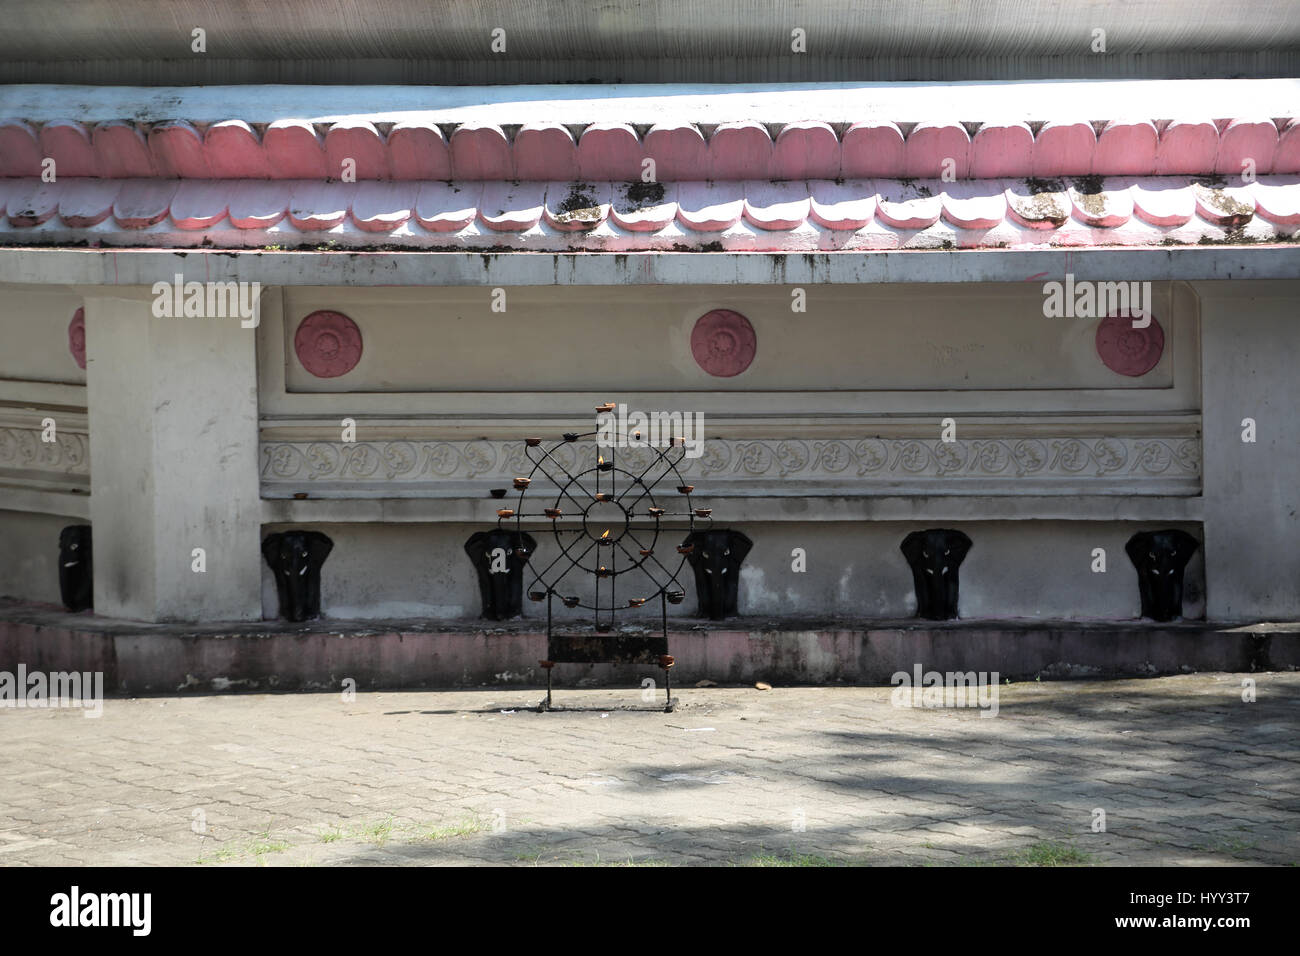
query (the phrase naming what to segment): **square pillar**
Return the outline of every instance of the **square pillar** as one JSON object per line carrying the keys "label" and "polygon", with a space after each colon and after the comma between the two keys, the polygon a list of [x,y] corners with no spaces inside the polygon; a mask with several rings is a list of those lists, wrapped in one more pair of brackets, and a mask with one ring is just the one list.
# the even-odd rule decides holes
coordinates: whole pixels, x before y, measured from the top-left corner
{"label": "square pillar", "polygon": [[[238,318],[155,317],[150,289],[90,290],[85,299],[88,410],[92,490],[90,508],[93,536],[95,612],[100,615],[150,621],[260,620],[260,513],[255,328],[243,328]],[[195,571],[195,549],[203,548],[205,571]]]}
{"label": "square pillar", "polygon": [[[1218,281],[1193,284],[1200,298],[1202,329],[1204,523],[1207,619],[1228,621],[1295,620],[1300,614],[1300,467],[1300,318],[1296,305],[1300,283],[1277,281]],[[1243,442],[1243,419],[1255,421],[1255,442]]]}

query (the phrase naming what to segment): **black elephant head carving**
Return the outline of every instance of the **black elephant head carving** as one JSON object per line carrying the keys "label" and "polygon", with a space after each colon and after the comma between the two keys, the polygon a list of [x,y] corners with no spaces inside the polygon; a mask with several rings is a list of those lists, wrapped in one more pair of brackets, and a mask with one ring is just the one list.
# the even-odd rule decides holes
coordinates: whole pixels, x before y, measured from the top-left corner
{"label": "black elephant head carving", "polygon": [[1199,545],[1197,539],[1183,530],[1170,529],[1160,531],[1140,532],[1132,536],[1124,548],[1137,571],[1142,616],[1158,621],[1168,621],[1181,617],[1185,568]]}
{"label": "black elephant head carving", "polygon": [[478,579],[482,605],[482,616],[492,620],[505,620],[522,614],[523,569],[536,549],[535,539],[527,532],[515,532],[498,528],[493,530],[475,532],[466,542],[464,547],[474,566]]}
{"label": "black elephant head carving", "polygon": [[691,549],[685,554],[694,574],[699,605],[699,616],[719,620],[738,614],[738,582],[741,565],[752,548],[752,541],[741,532],[732,530],[693,531],[682,543],[682,547]]}
{"label": "black elephant head carving", "polygon": [[275,578],[279,599],[279,616],[290,621],[299,622],[320,617],[320,590],[321,568],[333,547],[332,539],[319,531],[291,530],[268,535],[262,543],[262,553]]}
{"label": "black elephant head carving", "polygon": [[90,525],[72,525],[61,529],[59,541],[59,581],[62,604],[70,611],[77,612],[93,607],[92,533]]}
{"label": "black elephant head carving", "polygon": [[959,584],[959,567],[972,546],[972,540],[964,533],[957,530],[940,528],[911,532],[899,546],[912,570],[917,604],[917,616],[931,620],[950,620],[958,617]]}

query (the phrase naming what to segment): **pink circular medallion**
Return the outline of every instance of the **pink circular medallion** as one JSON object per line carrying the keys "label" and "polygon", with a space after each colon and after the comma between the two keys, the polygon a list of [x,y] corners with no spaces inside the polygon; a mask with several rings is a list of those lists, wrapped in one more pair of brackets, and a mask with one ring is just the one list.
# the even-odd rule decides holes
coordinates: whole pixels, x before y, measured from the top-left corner
{"label": "pink circular medallion", "polygon": [[1146,317],[1125,312],[1107,317],[1099,324],[1096,335],[1096,350],[1103,363],[1114,372],[1131,377],[1139,377],[1151,371],[1159,362],[1164,349],[1164,334],[1162,328],[1154,316],[1149,316],[1149,326],[1134,328],[1134,321],[1143,322]]}
{"label": "pink circular medallion", "polygon": [[756,335],[750,322],[742,315],[731,310],[719,309],[707,313],[696,322],[691,337],[692,353],[698,365],[709,374],[718,377],[731,377],[742,373],[750,366],[756,355]]}
{"label": "pink circular medallion", "polygon": [[358,363],[362,353],[362,338],[358,326],[343,313],[321,310],[310,314],[302,320],[295,334],[294,347],[297,356],[303,367],[314,376],[324,378],[338,377],[352,370]]}
{"label": "pink circular medallion", "polygon": [[86,369],[84,308],[77,308],[68,327],[69,350],[80,369]]}

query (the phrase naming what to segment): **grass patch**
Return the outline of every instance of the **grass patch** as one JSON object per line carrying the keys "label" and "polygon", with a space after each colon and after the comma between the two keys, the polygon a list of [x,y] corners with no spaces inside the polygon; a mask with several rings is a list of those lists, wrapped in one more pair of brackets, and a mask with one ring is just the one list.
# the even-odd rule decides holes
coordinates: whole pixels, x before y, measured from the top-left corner
{"label": "grass patch", "polygon": [[490,822],[476,816],[454,824],[435,823],[428,821],[399,821],[391,814],[381,821],[351,826],[337,824],[328,826],[318,833],[318,842],[329,843],[347,840],[366,840],[381,848],[394,837],[423,842],[443,840],[482,832],[490,828]]}
{"label": "grass patch", "polygon": [[363,825],[354,831],[355,835],[370,840],[378,847],[382,847],[392,834],[394,827],[394,817],[390,814],[381,822]]}
{"label": "grass patch", "polygon": [[1016,866],[1039,867],[1072,866],[1091,865],[1096,861],[1094,856],[1071,845],[1051,842],[1042,842],[1015,853],[1010,858],[1010,862]]}
{"label": "grass patch", "polygon": [[1235,839],[1222,840],[1210,845],[1203,846],[1201,849],[1211,852],[1233,855],[1238,855],[1258,848],[1258,842]]}
{"label": "grass patch", "polygon": [[491,826],[488,822],[477,816],[457,824],[447,825],[416,825],[414,839],[424,841],[434,841],[470,835],[488,830]]}
{"label": "grass patch", "polygon": [[577,867],[667,867],[677,865],[670,861],[654,858],[646,858],[634,859],[629,855],[626,859],[616,860],[602,860],[598,851],[594,860],[574,860],[558,861],[559,865]]}
{"label": "grass patch", "polygon": [[816,854],[800,853],[792,849],[782,854],[773,854],[767,853],[754,855],[745,865],[755,867],[839,867],[847,865],[844,861]]}
{"label": "grass patch", "polygon": [[261,864],[267,855],[288,851],[292,845],[284,840],[271,840],[269,828],[259,836],[245,841],[229,843],[215,850],[211,856],[196,859],[195,863],[199,865],[234,862],[250,856]]}

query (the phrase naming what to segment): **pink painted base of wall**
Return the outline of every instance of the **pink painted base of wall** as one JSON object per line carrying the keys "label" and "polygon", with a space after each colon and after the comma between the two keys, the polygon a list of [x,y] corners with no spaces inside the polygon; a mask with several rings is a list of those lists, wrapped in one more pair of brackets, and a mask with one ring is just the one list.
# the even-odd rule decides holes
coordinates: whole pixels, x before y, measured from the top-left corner
{"label": "pink painted base of wall", "polygon": [[[110,694],[160,694],[238,690],[339,690],[344,679],[355,679],[357,689],[545,685],[538,661],[546,656],[546,637],[530,622],[516,622],[488,630],[467,622],[432,627],[410,622],[362,626],[352,623],[185,628],[113,622],[14,604],[0,611],[0,671],[14,672],[20,662],[30,671],[103,671]],[[1169,624],[1000,621],[924,622],[914,621],[772,626],[771,622],[736,622],[699,629],[669,631],[669,651],[676,659],[674,686],[685,687],[705,678],[721,683],[830,684],[887,685],[892,674],[921,664],[925,670],[994,672],[1011,680],[1149,676],[1192,671],[1250,672],[1300,669],[1300,625],[1262,625],[1253,629],[1199,622]],[[559,664],[554,671],[555,686],[596,685],[638,687],[643,676],[659,677],[659,668],[646,664]]]}

